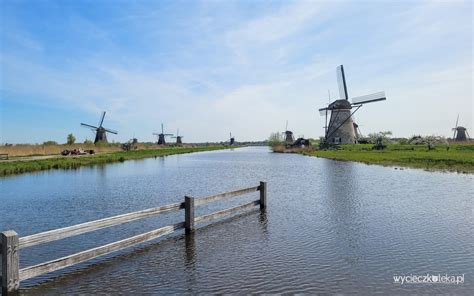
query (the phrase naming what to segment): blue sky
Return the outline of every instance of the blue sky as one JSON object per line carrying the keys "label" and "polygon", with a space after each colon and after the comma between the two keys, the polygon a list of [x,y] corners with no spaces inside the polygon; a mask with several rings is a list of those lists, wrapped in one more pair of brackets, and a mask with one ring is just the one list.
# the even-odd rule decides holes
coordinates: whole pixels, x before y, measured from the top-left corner
{"label": "blue sky", "polygon": [[283,131],[286,121],[297,136],[318,137],[324,134],[324,120],[316,110],[327,105],[329,89],[333,100],[338,97],[335,67],[343,63],[346,74],[349,96],[353,97],[384,90],[388,101],[366,105],[357,112],[355,118],[364,134],[390,129],[395,135],[408,137],[414,134],[451,136],[451,129],[459,112],[461,122],[473,136],[473,99],[472,79],[473,9],[471,1],[141,1],[1,1],[0,102],[1,130],[0,143],[40,143],[46,140],[65,142],[68,133],[73,133],[79,141],[93,138],[92,132],[79,126],[80,122],[97,124],[101,111],[107,110],[105,126],[119,131],[118,135],[110,135],[109,140],[124,141],[134,137],[150,142],[163,121],[168,132],[174,132],[178,127],[186,142],[225,141],[230,131],[240,140],[259,140],[267,138],[271,132]]}

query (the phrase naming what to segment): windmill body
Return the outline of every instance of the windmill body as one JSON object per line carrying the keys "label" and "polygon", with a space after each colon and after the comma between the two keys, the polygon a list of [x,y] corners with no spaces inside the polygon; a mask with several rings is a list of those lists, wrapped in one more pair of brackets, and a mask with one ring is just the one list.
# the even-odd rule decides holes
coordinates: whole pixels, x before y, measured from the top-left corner
{"label": "windmill body", "polygon": [[107,138],[106,131],[104,128],[100,127],[96,129],[96,136],[94,142],[95,143],[99,142],[100,141],[107,142]]}
{"label": "windmill body", "polygon": [[319,109],[321,115],[326,116],[330,115],[329,123],[325,127],[325,142],[328,144],[352,144],[357,143],[357,124],[354,123],[353,119],[353,115],[363,104],[386,100],[385,93],[381,92],[376,93],[351,99],[352,103],[349,100],[343,65],[337,66],[337,75],[340,95],[341,99],[334,101],[325,108]]}
{"label": "windmill body", "polygon": [[284,130],[283,134],[285,138],[285,144],[293,144],[295,140],[292,131],[288,130],[288,120],[286,121],[285,132]]}
{"label": "windmill body", "polygon": [[177,129],[177,133],[175,137],[171,137],[176,139],[176,143],[177,145],[181,145],[182,144],[182,140],[183,136],[180,136],[179,133],[179,129]]}
{"label": "windmill body", "polygon": [[99,122],[98,126],[88,125],[90,124],[81,123],[81,126],[92,129],[92,130],[96,132],[94,143],[100,142],[104,142],[107,143],[107,133],[118,134],[118,132],[113,130],[108,129],[103,127],[103,124],[105,117],[106,112],[104,111]]}
{"label": "windmill body", "polygon": [[157,144],[160,145],[164,145],[166,144],[166,140],[165,137],[168,136],[173,136],[173,134],[165,134],[164,131],[164,126],[162,122],[161,126],[162,132],[160,133],[153,133],[154,136],[155,134],[158,138]]}
{"label": "windmill body", "polygon": [[284,132],[285,138],[285,143],[288,144],[293,144],[295,140],[294,141],[294,136],[292,131],[287,130]]}
{"label": "windmill body", "polygon": [[232,133],[230,133],[229,145],[231,146],[235,145],[235,139],[232,135]]}
{"label": "windmill body", "polygon": [[331,112],[328,128],[327,132],[330,137],[328,137],[328,143],[333,144],[352,144],[356,142],[356,135],[354,127],[354,123],[351,115],[352,107],[348,100],[337,100],[329,105]]}
{"label": "windmill body", "polygon": [[467,129],[465,127],[459,126],[457,127],[456,128],[456,134],[455,141],[467,141],[468,139],[467,133]]}
{"label": "windmill body", "polygon": [[458,126],[459,117],[459,113],[458,115],[455,126],[452,130],[454,131],[454,135],[453,136],[454,141],[465,141],[469,140],[469,135],[466,128],[462,126]]}

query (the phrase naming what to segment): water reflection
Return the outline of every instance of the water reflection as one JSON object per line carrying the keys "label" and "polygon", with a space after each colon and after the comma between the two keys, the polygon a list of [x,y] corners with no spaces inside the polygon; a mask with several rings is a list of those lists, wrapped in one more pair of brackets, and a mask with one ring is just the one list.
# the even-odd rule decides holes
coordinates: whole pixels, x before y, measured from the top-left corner
{"label": "water reflection", "polygon": [[[269,183],[268,208],[264,211],[254,211],[198,228],[193,236],[184,236],[182,232],[106,258],[100,258],[69,273],[50,275],[24,282],[22,294],[122,294],[240,293],[244,294],[257,293],[347,294],[355,291],[361,294],[377,293],[396,294],[467,294],[473,290],[473,283],[456,286],[420,286],[407,288],[393,285],[390,277],[397,271],[453,270],[459,273],[474,274],[472,223],[472,213],[466,210],[474,194],[473,175],[431,173],[414,170],[395,170],[388,168],[291,155],[272,154],[265,148],[240,149],[154,158],[74,171],[53,171],[0,180],[0,228],[14,229],[23,235],[156,206],[182,201],[184,195],[203,196],[253,185],[264,179]],[[22,267],[70,254],[184,220],[181,212],[103,230],[96,233],[24,250],[21,255]],[[235,205],[230,200],[218,205],[219,210]],[[248,202],[258,195],[250,195]],[[416,228],[409,228],[422,220]],[[444,256],[436,255],[440,249]]]}

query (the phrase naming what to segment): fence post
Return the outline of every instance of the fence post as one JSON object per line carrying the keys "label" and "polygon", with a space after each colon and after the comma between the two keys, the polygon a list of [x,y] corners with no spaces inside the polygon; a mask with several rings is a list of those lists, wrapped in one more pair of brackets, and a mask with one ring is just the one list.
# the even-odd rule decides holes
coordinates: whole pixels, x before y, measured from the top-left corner
{"label": "fence post", "polygon": [[260,184],[259,188],[260,192],[260,209],[266,209],[267,201],[267,182],[265,182],[261,181]]}
{"label": "fence post", "polygon": [[185,196],[185,233],[188,234],[193,232],[194,230],[194,198],[189,196]]}
{"label": "fence post", "polygon": [[9,293],[18,291],[20,285],[19,276],[19,239],[17,233],[11,230],[0,233],[1,246],[2,266],[1,270],[2,270],[1,276],[2,294],[7,296]]}

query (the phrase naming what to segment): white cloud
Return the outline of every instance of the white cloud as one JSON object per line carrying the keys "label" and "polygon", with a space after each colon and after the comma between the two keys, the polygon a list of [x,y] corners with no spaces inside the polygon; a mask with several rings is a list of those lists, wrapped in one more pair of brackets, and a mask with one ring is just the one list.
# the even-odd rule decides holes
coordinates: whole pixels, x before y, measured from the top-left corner
{"label": "white cloud", "polygon": [[[210,17],[207,9],[202,15],[196,14],[179,26],[179,30],[166,33],[180,35],[186,27],[186,39],[174,47],[161,51],[158,11],[133,11],[133,17],[121,18],[116,22],[137,22],[151,49],[156,48],[158,53],[129,53],[129,45],[115,41],[113,32],[79,16],[72,18],[71,27],[78,29],[74,33],[101,44],[94,54],[74,57],[67,63],[48,63],[43,60],[10,52],[1,52],[2,89],[38,96],[38,100],[71,106],[92,114],[107,110],[110,127],[120,131],[118,139],[127,140],[133,133],[142,140],[153,140],[151,133],[163,122],[170,131],[179,127],[187,141],[210,141],[227,139],[229,130],[240,140],[259,140],[265,138],[272,132],[282,130],[287,119],[295,134],[316,137],[323,134],[324,119],[319,117],[317,110],[327,102],[327,89],[335,97],[337,93],[335,69],[338,64],[344,63],[348,76],[350,93],[355,96],[382,90],[386,91],[388,98],[386,102],[365,106],[356,114],[364,133],[382,130],[393,130],[396,136],[409,136],[416,133],[428,134],[437,133],[449,136],[453,119],[459,111],[466,125],[472,127],[472,54],[466,56],[466,47],[472,46],[472,26],[465,21],[457,21],[456,15],[463,7],[434,3],[422,4],[399,13],[386,10],[377,28],[367,28],[367,39],[345,42],[352,25],[365,21],[364,9],[356,10],[352,20],[341,18],[340,13],[352,7],[345,3],[298,1],[284,3],[277,10],[266,11],[247,21],[222,22],[221,18]],[[443,45],[444,40],[458,40],[443,50],[433,47]],[[189,27],[195,20],[196,28]],[[368,40],[380,41],[372,44]]]}

